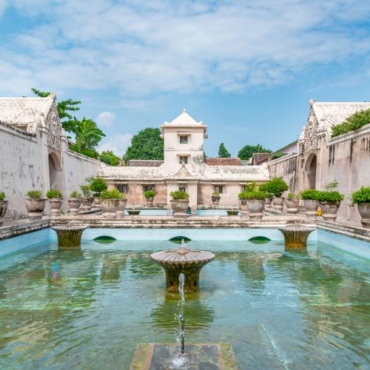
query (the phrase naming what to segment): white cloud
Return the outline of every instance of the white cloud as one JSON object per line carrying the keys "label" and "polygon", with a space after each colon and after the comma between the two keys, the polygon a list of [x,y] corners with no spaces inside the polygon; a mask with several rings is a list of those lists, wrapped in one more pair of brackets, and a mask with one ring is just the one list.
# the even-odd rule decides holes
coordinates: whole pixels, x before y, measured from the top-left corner
{"label": "white cloud", "polygon": [[99,125],[102,126],[107,127],[111,126],[114,121],[117,115],[109,111],[104,111],[106,112],[102,112],[98,115],[96,120]]}
{"label": "white cloud", "polygon": [[127,149],[131,144],[131,141],[133,136],[131,134],[125,133],[127,134],[119,134],[111,137],[107,140],[103,140],[101,144],[98,149],[98,152],[107,151],[111,151],[116,155],[120,157],[122,157],[125,153]]}
{"label": "white cloud", "polygon": [[[91,90],[115,88],[123,96],[129,96],[133,99],[159,93],[187,93],[216,89],[227,92],[241,92],[251,86],[286,84],[299,73],[321,65],[350,62],[354,57],[370,55],[370,37],[353,26],[370,18],[370,3],[362,0],[340,0],[324,3],[320,0],[313,0],[309,3],[305,0],[262,0],[258,2],[245,2],[238,0],[219,2],[205,0],[197,2],[164,0],[129,0],[117,2],[106,0],[94,0],[87,8],[85,3],[72,0],[57,0],[52,2],[45,0],[14,0],[17,11],[38,21],[38,25],[17,34],[15,28],[0,43],[1,59],[11,61],[7,69],[8,83],[2,90],[14,90],[14,84],[22,73],[28,72],[35,82],[35,86],[44,86],[52,82],[56,89],[65,90],[82,87]],[[0,0],[0,13],[6,2]]]}

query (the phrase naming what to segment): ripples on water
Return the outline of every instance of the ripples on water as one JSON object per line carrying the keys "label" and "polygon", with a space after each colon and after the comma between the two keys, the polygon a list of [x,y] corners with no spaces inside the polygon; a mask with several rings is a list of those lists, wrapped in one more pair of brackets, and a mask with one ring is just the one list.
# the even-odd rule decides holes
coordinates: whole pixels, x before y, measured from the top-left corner
{"label": "ripples on water", "polygon": [[[252,246],[246,242],[245,251],[240,243],[230,242],[226,251],[216,251],[216,259],[203,268],[200,279],[200,292],[187,294],[184,310],[186,343],[228,342],[232,344],[240,369],[314,369],[368,369],[370,365],[370,263],[338,252],[326,246],[310,246],[309,252],[285,252],[279,244]],[[84,245],[82,251],[66,252],[44,249],[27,252],[27,259],[21,253],[1,260],[0,281],[0,369],[128,369],[137,343],[175,343],[178,325],[175,315],[178,309],[178,295],[164,292],[165,280],[164,272],[150,257],[151,251],[131,241],[129,247],[116,242],[108,246]],[[212,243],[208,242],[205,249],[212,250]]]}

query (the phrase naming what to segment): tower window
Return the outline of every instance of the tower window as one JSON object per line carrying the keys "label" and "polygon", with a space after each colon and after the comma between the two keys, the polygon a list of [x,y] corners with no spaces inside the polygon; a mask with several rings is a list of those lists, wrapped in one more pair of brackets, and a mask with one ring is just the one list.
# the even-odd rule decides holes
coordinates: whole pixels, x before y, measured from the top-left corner
{"label": "tower window", "polygon": [[186,135],[181,135],[179,138],[180,144],[188,144],[188,136]]}
{"label": "tower window", "polygon": [[179,163],[182,164],[188,164],[188,156],[180,156],[179,159]]}

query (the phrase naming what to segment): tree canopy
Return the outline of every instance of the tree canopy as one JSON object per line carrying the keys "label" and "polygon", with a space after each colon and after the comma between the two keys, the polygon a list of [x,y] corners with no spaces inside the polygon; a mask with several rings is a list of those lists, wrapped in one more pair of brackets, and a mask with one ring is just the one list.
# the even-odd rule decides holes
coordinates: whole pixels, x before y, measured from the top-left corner
{"label": "tree canopy", "polygon": [[260,144],[258,144],[253,146],[251,145],[247,145],[242,148],[238,153],[238,157],[243,160],[247,160],[251,157],[252,157],[254,153],[271,153],[272,151],[268,149],[263,148]]}
{"label": "tree canopy", "polygon": [[114,152],[108,150],[108,151],[102,151],[99,157],[101,162],[103,162],[111,166],[118,166],[120,163],[120,158],[113,153]]}
{"label": "tree canopy", "polygon": [[146,128],[146,129],[139,131],[138,134],[133,136],[131,143],[131,145],[127,150],[124,156],[125,161],[127,162],[132,159],[151,160],[163,160],[164,156],[164,145],[163,140],[161,137],[161,132],[159,128]]}
{"label": "tree canopy", "polygon": [[218,157],[221,158],[230,158],[231,156],[231,155],[227,150],[224,145],[224,143],[221,143],[219,147],[218,153]]}

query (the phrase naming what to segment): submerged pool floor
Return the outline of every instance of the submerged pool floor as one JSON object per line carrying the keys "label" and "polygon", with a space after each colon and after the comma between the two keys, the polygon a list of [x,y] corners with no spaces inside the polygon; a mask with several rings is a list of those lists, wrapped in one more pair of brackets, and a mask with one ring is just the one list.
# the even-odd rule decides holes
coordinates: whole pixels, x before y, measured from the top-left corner
{"label": "submerged pool floor", "polygon": [[[185,312],[185,344],[228,343],[232,347],[239,369],[370,369],[370,262],[342,252],[325,244],[311,242],[304,252],[286,251],[281,241],[255,245],[244,241],[202,242],[192,241],[187,245],[191,248],[214,251],[217,257],[201,271],[199,292],[186,295]],[[0,369],[129,369],[136,346],[140,343],[175,343],[179,325],[175,316],[178,311],[178,295],[165,293],[165,275],[160,266],[149,258],[153,251],[178,247],[167,241],[119,241],[109,244],[84,242],[81,251],[57,251],[54,241],[0,259]]]}

